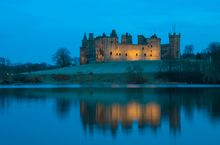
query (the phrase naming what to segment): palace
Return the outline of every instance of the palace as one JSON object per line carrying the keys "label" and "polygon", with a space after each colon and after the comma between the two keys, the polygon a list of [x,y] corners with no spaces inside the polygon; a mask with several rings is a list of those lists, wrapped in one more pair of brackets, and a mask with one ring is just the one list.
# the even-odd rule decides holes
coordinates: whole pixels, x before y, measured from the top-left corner
{"label": "palace", "polygon": [[176,59],[180,58],[180,34],[176,34],[175,31],[173,34],[169,33],[169,43],[167,44],[161,44],[161,39],[156,36],[156,34],[152,35],[150,38],[146,38],[146,37],[142,35],[138,35],[138,44],[133,44],[132,41],[132,37],[131,35],[127,33],[121,37],[121,43],[119,43],[117,34],[115,30],[112,30],[110,36],[107,36],[104,32],[102,36],[94,37],[93,33],[89,33],[88,39],[85,33],[83,40],[82,41],[82,45],[80,48],[80,64],[85,64],[102,62],[123,61],[127,61],[150,60],[157,60],[172,59]]}

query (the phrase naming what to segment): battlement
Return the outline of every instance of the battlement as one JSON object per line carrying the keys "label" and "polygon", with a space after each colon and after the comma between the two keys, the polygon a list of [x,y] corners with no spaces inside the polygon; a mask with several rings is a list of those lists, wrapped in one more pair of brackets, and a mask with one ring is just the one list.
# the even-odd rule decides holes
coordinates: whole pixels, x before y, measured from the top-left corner
{"label": "battlement", "polygon": [[[118,36],[116,32],[116,30],[112,30],[112,32],[108,37],[104,32],[103,34],[96,37],[95,38],[93,33],[89,33],[89,40],[93,40],[108,39],[114,38],[118,40]],[[159,38],[158,38],[156,34],[152,35],[151,37],[147,38],[143,35],[139,35],[137,36],[138,38],[138,43],[136,44],[141,45],[146,45],[148,41],[148,40],[153,39],[161,39]],[[120,44],[133,44],[132,35],[130,33],[126,33],[122,35],[121,38],[121,43],[117,43]],[[87,40],[87,37],[85,32],[83,40]]]}

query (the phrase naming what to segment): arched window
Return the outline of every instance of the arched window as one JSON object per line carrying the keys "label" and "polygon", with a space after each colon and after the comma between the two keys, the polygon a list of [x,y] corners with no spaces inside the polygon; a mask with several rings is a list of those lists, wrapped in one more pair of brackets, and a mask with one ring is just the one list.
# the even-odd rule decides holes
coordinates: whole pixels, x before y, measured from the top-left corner
{"label": "arched window", "polygon": [[112,52],[110,52],[110,56],[112,56]]}
{"label": "arched window", "polygon": [[138,56],[138,53],[136,53],[136,56]]}

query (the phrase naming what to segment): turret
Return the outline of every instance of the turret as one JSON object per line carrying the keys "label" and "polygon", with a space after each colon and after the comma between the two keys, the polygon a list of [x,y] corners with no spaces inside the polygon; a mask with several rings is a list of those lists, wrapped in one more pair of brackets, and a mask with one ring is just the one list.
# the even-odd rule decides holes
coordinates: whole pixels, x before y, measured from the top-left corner
{"label": "turret", "polygon": [[104,37],[105,39],[106,35],[104,32],[102,36],[103,37]]}
{"label": "turret", "polygon": [[88,56],[87,58],[88,52],[88,40],[85,32],[84,35],[82,42],[82,46],[80,48],[80,63],[81,65],[84,64],[88,63]]}
{"label": "turret", "polygon": [[180,42],[181,34],[179,34],[181,33],[177,34],[174,32],[173,34],[169,33],[169,37],[170,49],[170,59],[179,59],[180,57]]}
{"label": "turret", "polygon": [[87,47],[88,42],[87,37],[85,32],[84,35],[82,42],[82,47]]}
{"label": "turret", "polygon": [[94,34],[93,33],[89,33],[89,40],[94,40]]}
{"label": "turret", "polygon": [[111,32],[110,37],[117,37],[117,35],[116,30],[112,30],[112,34]]}
{"label": "turret", "polygon": [[125,35],[122,35],[122,42],[120,43],[125,44],[132,44],[132,36],[130,34],[126,33]]}
{"label": "turret", "polygon": [[94,34],[93,33],[89,33],[88,48],[88,63],[92,63],[95,62],[96,58],[95,50],[94,43]]}
{"label": "turret", "polygon": [[87,40],[86,32],[85,34],[84,32],[84,36],[83,40]]}
{"label": "turret", "polygon": [[111,47],[117,47],[118,43],[118,37],[116,31],[117,30],[112,30],[111,35],[110,33],[110,37]]}
{"label": "turret", "polygon": [[138,44],[141,45],[146,45],[147,41],[147,39],[142,35],[138,35]]}

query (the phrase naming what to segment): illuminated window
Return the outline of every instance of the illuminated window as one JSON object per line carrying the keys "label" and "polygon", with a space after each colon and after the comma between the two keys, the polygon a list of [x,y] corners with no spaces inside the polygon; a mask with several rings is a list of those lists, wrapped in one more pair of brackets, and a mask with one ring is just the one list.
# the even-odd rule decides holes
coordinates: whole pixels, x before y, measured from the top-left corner
{"label": "illuminated window", "polygon": [[136,56],[138,56],[138,53],[136,53]]}
{"label": "illuminated window", "polygon": [[110,52],[110,56],[112,56],[112,52]]}

